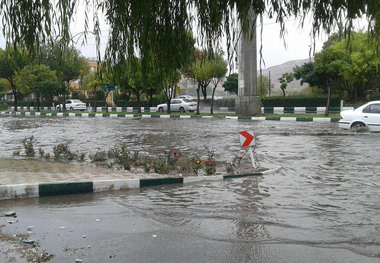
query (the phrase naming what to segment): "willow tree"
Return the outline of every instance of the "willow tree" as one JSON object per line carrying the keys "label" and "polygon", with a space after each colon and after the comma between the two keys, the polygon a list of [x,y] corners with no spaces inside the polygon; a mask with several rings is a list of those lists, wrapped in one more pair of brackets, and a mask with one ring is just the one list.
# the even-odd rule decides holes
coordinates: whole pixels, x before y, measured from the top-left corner
{"label": "willow tree", "polygon": [[230,57],[240,32],[235,30],[238,20],[241,25],[244,34],[252,40],[254,23],[250,23],[252,11],[258,19],[262,19],[264,15],[275,19],[285,33],[285,23],[289,17],[296,17],[303,26],[307,17],[311,16],[312,31],[311,35],[315,37],[322,31],[330,33],[338,23],[344,23],[346,32],[350,32],[353,27],[353,21],[358,18],[366,18],[368,22],[368,30],[371,34],[371,38],[376,44],[377,48],[380,41],[380,2],[375,0],[350,1],[334,0],[285,0],[281,1],[263,0],[149,0],[142,1],[130,0],[59,0],[55,1],[43,0],[28,1],[10,0],[0,0],[0,15],[2,19],[2,30],[7,42],[15,46],[23,45],[32,52],[42,43],[54,39],[58,36],[66,43],[70,42],[73,38],[70,32],[70,22],[74,19],[79,5],[84,4],[86,17],[84,29],[84,40],[90,31],[89,24],[90,20],[94,21],[94,27],[91,33],[95,34],[98,47],[98,54],[100,60],[100,26],[99,17],[104,14],[107,23],[110,27],[109,39],[106,52],[107,59],[116,61],[121,57],[130,57],[138,52],[142,57],[149,52],[153,52],[158,61],[158,65],[167,68],[172,68],[182,57],[182,50],[185,42],[183,38],[184,32],[195,29],[200,46],[216,51],[219,47],[222,36],[226,36],[229,57]]}

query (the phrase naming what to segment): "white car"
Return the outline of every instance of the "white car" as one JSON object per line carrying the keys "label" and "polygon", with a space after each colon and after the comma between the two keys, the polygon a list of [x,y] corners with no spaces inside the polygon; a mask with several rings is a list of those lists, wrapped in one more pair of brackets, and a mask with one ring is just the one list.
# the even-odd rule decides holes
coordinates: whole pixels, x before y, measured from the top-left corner
{"label": "white car", "polygon": [[[66,109],[72,111],[79,110],[83,111],[87,109],[86,104],[81,101],[77,99],[70,99],[65,101],[65,105]],[[60,104],[56,106],[56,110],[64,109],[63,108],[63,104]]]}
{"label": "white car", "polygon": [[352,110],[346,110],[341,112],[340,115],[339,127],[343,129],[351,129],[363,127],[367,127],[371,131],[375,131],[380,132],[380,101],[371,101],[364,105],[363,105],[356,109]]}
{"label": "white car", "polygon": [[[170,110],[174,112],[175,111],[182,112],[182,113],[187,111],[192,112],[194,112],[195,111],[197,107],[197,103],[191,100],[187,99],[172,99],[170,105]],[[165,103],[163,104],[161,104],[157,105],[157,111],[159,112],[163,112],[167,111],[167,104]]]}

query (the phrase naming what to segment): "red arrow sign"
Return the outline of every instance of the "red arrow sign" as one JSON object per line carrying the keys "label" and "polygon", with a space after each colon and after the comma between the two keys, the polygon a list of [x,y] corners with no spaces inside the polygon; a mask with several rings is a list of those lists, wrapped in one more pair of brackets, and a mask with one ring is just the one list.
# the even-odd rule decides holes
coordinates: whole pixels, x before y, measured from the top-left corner
{"label": "red arrow sign", "polygon": [[244,132],[239,132],[239,136],[241,145],[241,147],[248,147],[252,144],[255,145],[255,139],[253,131],[242,131]]}

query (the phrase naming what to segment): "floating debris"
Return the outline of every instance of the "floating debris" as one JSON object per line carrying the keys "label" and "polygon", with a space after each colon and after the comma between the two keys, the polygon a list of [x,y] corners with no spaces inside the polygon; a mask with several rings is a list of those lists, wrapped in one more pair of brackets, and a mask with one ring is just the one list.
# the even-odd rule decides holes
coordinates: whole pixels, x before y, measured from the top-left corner
{"label": "floating debris", "polygon": [[33,244],[36,242],[33,240],[22,240],[23,243],[29,244]]}
{"label": "floating debris", "polygon": [[5,216],[9,217],[13,216],[16,216],[16,212],[14,211],[10,211],[8,212],[7,213],[6,211]]}

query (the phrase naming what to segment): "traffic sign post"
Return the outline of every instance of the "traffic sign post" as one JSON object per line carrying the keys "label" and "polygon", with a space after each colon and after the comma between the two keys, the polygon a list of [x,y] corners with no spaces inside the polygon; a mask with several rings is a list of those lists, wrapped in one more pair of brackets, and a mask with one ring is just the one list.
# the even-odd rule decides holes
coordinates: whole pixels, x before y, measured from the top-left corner
{"label": "traffic sign post", "polygon": [[239,132],[239,137],[241,145],[241,147],[248,147],[249,149],[251,159],[253,168],[256,168],[252,148],[253,147],[250,147],[255,145],[255,137],[253,131],[242,131],[244,132]]}

